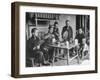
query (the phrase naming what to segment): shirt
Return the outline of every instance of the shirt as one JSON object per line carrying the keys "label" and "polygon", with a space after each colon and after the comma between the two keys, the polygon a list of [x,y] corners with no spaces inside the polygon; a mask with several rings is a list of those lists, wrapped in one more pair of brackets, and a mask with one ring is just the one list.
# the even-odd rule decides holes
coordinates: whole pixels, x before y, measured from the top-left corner
{"label": "shirt", "polygon": [[67,30],[68,35],[66,35],[66,40],[69,41],[70,41],[71,38],[73,38],[73,31],[70,25],[68,28],[68,26],[64,26],[62,30],[62,37],[64,40],[64,34]]}
{"label": "shirt", "polygon": [[82,39],[86,38],[84,37],[86,36],[82,33],[83,34],[77,34],[75,38],[78,39],[78,43],[82,44]]}

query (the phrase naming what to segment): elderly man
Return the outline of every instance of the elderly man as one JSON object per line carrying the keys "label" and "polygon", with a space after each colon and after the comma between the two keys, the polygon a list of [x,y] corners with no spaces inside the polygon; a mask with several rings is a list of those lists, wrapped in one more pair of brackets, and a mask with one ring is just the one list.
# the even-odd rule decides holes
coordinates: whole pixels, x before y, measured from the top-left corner
{"label": "elderly man", "polygon": [[35,59],[39,64],[39,66],[42,65],[46,65],[44,55],[40,48],[40,42],[41,42],[38,36],[38,29],[37,28],[33,28],[31,32],[32,33],[32,37],[27,41],[27,50],[26,48],[27,52],[27,56],[25,57],[30,57],[30,58],[34,57]]}

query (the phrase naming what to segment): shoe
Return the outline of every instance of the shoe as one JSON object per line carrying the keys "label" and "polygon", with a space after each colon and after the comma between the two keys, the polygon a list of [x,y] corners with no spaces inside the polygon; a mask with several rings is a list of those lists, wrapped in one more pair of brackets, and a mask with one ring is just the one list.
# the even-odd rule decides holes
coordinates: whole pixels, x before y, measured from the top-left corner
{"label": "shoe", "polygon": [[49,60],[50,63],[52,63],[52,60]]}
{"label": "shoe", "polygon": [[42,65],[50,65],[50,63],[49,62],[46,62],[42,63]]}

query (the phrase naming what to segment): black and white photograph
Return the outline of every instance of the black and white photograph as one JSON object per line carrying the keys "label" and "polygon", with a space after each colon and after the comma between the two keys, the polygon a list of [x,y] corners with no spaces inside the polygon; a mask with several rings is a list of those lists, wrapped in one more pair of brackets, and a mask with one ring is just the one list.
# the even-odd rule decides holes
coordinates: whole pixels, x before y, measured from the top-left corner
{"label": "black and white photograph", "polygon": [[89,15],[85,15],[67,14],[62,14],[46,13],[42,13],[26,12],[25,15],[26,24],[25,28],[26,32],[26,67],[34,67],[51,66],[61,66],[76,65],[80,65],[82,64],[87,65],[91,63],[89,63],[90,53],[90,17]]}
{"label": "black and white photograph", "polygon": [[16,77],[30,77],[49,76],[61,75],[78,74],[93,73],[97,73],[97,7],[89,6],[83,6],[67,5],[47,4],[31,3],[27,3],[21,2],[23,3],[16,3],[16,1],[13,5],[13,10],[12,14],[13,18],[12,23],[12,33],[13,31],[12,38],[12,49],[13,47],[12,54],[12,75]]}

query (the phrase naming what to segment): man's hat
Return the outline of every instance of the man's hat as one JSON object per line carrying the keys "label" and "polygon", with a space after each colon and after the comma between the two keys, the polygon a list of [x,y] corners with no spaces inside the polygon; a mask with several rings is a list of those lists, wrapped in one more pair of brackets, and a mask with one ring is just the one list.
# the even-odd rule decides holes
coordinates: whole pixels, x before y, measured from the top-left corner
{"label": "man's hat", "polygon": [[33,28],[31,31],[31,33],[34,33],[37,29],[38,28]]}
{"label": "man's hat", "polygon": [[56,22],[55,20],[54,24],[58,24],[57,20]]}
{"label": "man's hat", "polygon": [[68,18],[66,21],[67,22],[69,22]]}

